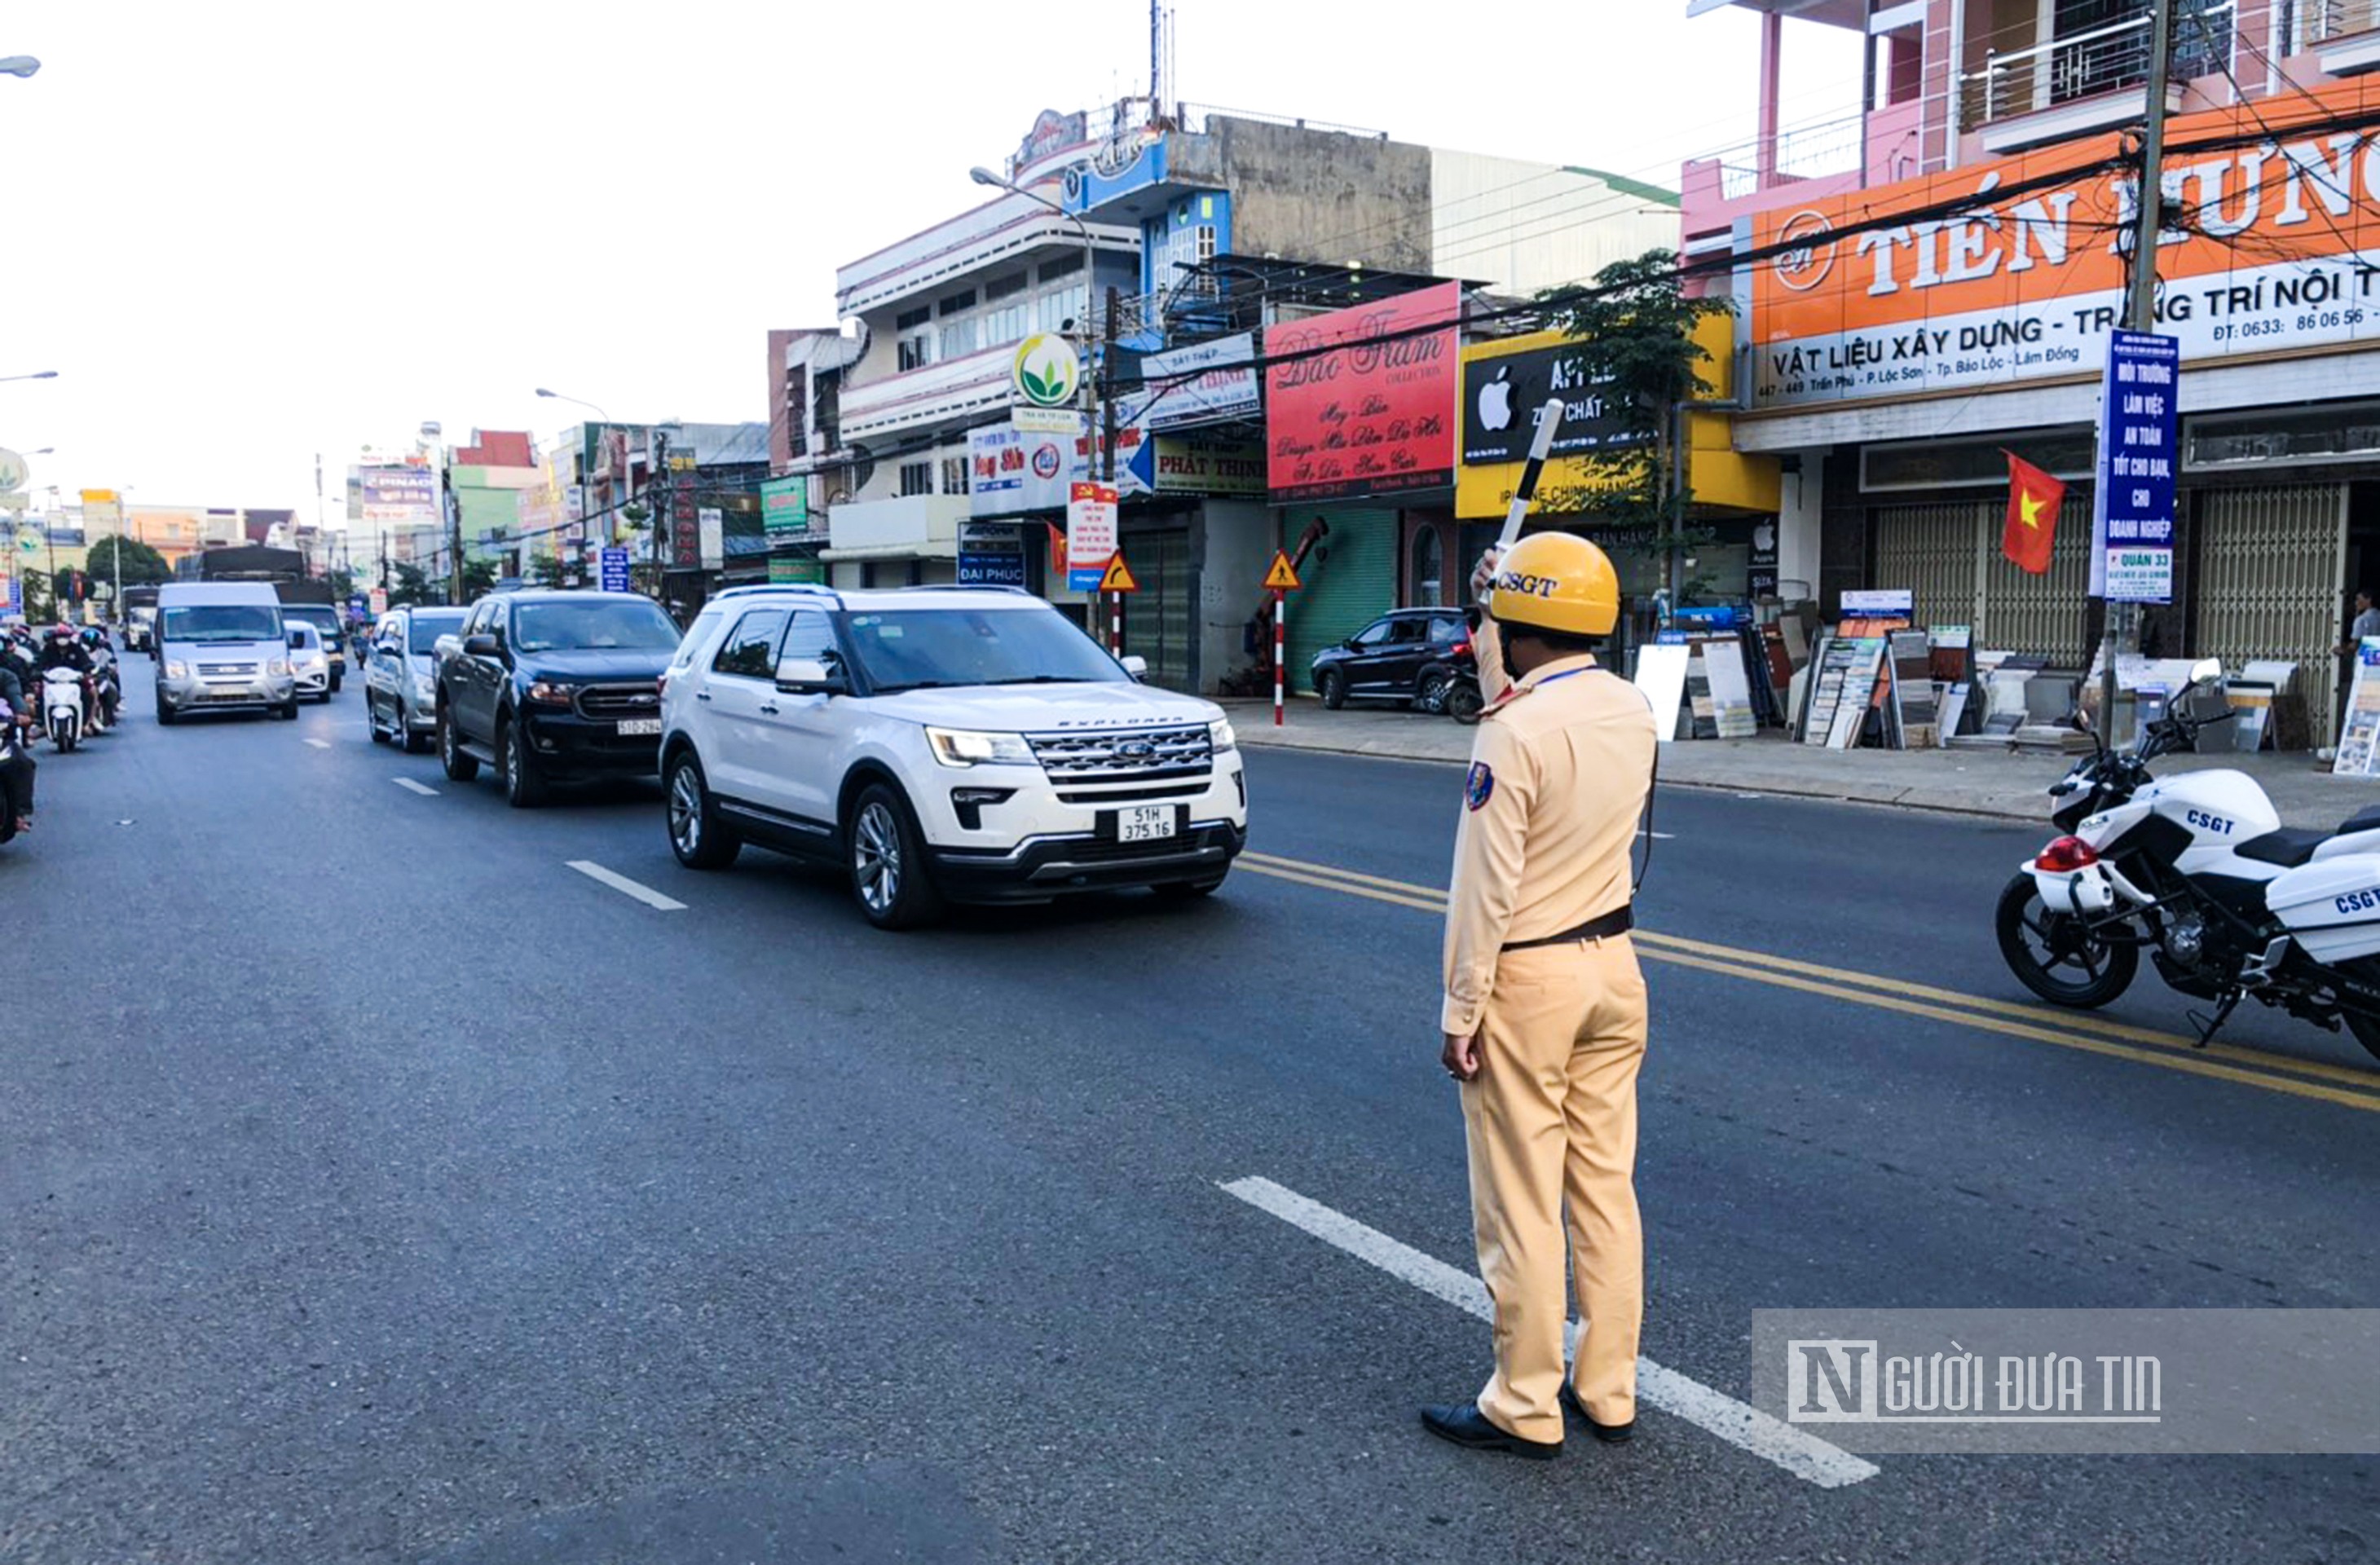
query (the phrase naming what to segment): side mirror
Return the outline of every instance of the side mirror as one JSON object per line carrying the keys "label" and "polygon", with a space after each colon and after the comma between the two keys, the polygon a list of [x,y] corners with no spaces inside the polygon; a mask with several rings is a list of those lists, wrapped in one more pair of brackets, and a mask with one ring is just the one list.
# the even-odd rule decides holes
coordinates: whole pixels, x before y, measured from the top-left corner
{"label": "side mirror", "polygon": [[832,695],[847,693],[848,683],[841,672],[818,660],[795,658],[787,658],[779,664],[776,673],[776,683],[779,689],[790,694],[818,694]]}
{"label": "side mirror", "polygon": [[2222,663],[2218,659],[2209,658],[2198,661],[2192,670],[2191,684],[2194,686],[2211,686],[2221,683],[2223,676]]}
{"label": "side mirror", "polygon": [[463,650],[466,656],[480,657],[496,657],[501,655],[501,645],[493,636],[486,634],[475,634],[466,638],[463,644]]}
{"label": "side mirror", "polygon": [[1122,668],[1135,681],[1145,680],[1148,671],[1148,663],[1146,658],[1136,655],[1127,655],[1121,660]]}

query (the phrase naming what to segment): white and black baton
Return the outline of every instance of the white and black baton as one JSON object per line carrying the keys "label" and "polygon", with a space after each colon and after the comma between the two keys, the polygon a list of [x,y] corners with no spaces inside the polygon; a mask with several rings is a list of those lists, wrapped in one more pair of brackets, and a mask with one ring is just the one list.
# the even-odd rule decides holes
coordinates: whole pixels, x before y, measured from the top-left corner
{"label": "white and black baton", "polygon": [[1513,494],[1497,547],[1500,555],[1512,548],[1518,540],[1566,406],[1561,398],[1553,398],[1542,406],[1521,480]]}

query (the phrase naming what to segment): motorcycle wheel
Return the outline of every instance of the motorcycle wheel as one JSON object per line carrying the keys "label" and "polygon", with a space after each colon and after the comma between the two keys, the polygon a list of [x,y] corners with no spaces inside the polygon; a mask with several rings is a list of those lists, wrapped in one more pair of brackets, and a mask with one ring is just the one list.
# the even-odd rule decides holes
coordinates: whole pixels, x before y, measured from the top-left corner
{"label": "motorcycle wheel", "polygon": [[1477,688],[1465,682],[1456,682],[1448,691],[1445,700],[1445,710],[1459,723],[1469,725],[1478,722],[1484,710],[1484,699]]}
{"label": "motorcycle wheel", "polygon": [[[2349,1031],[2370,1052],[2380,1058],[2380,1017],[2349,1010],[2342,1014]],[[2350,975],[2367,983],[2380,981],[2380,960],[2365,958],[2348,964]]]}
{"label": "motorcycle wheel", "polygon": [[2074,915],[2052,913],[2042,904],[2033,876],[2022,872],[2010,880],[1998,899],[1995,922],[1999,949],[2012,974],[2034,994],[2056,1005],[2090,1010],[2108,1003],[2125,992],[2138,972],[2139,948],[2088,936]]}

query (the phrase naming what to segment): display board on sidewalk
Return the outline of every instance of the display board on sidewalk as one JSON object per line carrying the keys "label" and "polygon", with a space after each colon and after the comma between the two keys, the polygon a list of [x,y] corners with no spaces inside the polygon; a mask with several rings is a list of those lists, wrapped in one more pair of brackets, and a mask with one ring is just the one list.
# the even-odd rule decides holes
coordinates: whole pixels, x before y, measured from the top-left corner
{"label": "display board on sidewalk", "polygon": [[1815,665],[1818,675],[1811,690],[1803,730],[1803,743],[1839,749],[1852,749],[1858,741],[1863,721],[1874,699],[1888,643],[1880,637],[1831,637],[1822,640]]}
{"label": "display board on sidewalk", "polygon": [[1696,644],[1695,650],[1709,707],[1713,737],[1727,739],[1753,738],[1758,731],[1752,687],[1744,668],[1742,641],[1731,636],[1706,639]]}
{"label": "display board on sidewalk", "polygon": [[2333,765],[2335,774],[2369,777],[2380,774],[2380,637],[2364,637],[2356,652],[2350,692]]}
{"label": "display board on sidewalk", "polygon": [[1694,649],[1682,644],[1660,643],[1639,648],[1633,683],[1644,695],[1656,719],[1658,736],[1663,742],[1670,742],[1677,736],[1679,713],[1684,699]]}

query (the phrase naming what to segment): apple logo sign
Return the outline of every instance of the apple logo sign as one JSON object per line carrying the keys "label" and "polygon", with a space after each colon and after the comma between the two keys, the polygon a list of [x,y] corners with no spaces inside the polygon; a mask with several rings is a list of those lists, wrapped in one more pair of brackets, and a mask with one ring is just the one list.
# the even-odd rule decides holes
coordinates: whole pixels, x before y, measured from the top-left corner
{"label": "apple logo sign", "polygon": [[1511,387],[1506,378],[1510,369],[1499,369],[1496,379],[1482,386],[1477,401],[1477,418],[1482,430],[1491,432],[1501,431],[1512,426]]}
{"label": "apple logo sign", "polygon": [[1755,528],[1754,535],[1754,547],[1755,551],[1764,553],[1774,550],[1776,546],[1776,533],[1774,525],[1763,522]]}

